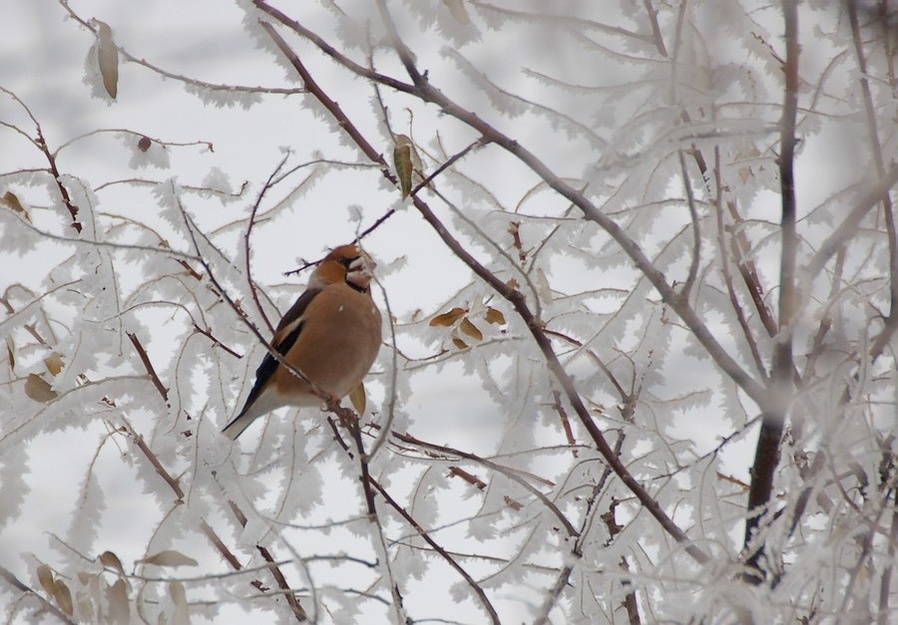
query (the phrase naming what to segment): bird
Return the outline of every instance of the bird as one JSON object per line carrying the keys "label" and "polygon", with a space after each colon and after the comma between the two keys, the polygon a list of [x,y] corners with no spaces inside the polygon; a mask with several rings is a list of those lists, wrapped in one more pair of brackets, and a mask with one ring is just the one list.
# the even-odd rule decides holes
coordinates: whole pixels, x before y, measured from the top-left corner
{"label": "bird", "polygon": [[[356,243],[336,247],[320,262],[310,278],[307,287],[277,325],[270,347],[323,392],[341,399],[358,387],[371,368],[381,345],[381,314],[371,297],[370,288],[374,263]],[[221,431],[235,441],[254,420],[280,407],[321,405],[326,402],[309,384],[286,367],[269,352],[264,357],[256,372],[256,379],[241,411]]]}

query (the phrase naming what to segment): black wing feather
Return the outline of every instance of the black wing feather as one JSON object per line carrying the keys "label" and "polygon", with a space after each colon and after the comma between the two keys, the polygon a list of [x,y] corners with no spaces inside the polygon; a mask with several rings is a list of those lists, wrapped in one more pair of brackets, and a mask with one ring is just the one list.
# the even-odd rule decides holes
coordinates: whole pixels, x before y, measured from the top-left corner
{"label": "black wing feather", "polygon": [[[275,371],[279,363],[271,353],[267,353],[256,371],[256,380],[237,419],[252,405],[261,393],[264,387]],[[304,292],[291,307],[279,323],[276,331],[276,335],[280,330],[294,322],[303,315],[312,299],[319,293],[321,289],[312,289]],[[278,343],[271,347],[282,356],[285,356],[296,342],[303,326],[302,322]]]}

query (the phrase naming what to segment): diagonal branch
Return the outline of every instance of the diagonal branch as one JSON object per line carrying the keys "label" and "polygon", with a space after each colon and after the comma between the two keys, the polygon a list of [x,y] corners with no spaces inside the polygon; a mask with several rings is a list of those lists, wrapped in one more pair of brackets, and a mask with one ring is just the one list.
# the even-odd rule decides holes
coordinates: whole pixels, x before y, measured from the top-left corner
{"label": "diagonal branch", "polygon": [[[692,542],[686,534],[664,511],[659,503],[631,474],[592,419],[572,379],[564,368],[543,328],[543,324],[531,310],[523,293],[507,284],[477,260],[449,231],[424,200],[417,196],[412,196],[413,204],[451,251],[479,277],[512,305],[530,332],[545,358],[548,368],[561,385],[566,397],[603,457],[614,472],[659,523],[686,551],[697,562],[704,563],[710,561],[710,556]],[[550,186],[567,190],[568,195],[599,215],[642,260],[642,264],[664,288],[670,299],[689,311],[693,320],[718,349],[718,355],[729,360],[738,371],[735,375],[746,383],[759,402],[764,399],[761,389],[717,343],[696,315],[642,254],[634,242],[612,221],[603,215],[577,191],[571,188],[528,152],[524,151],[537,167],[546,173]],[[372,161],[381,165],[382,174],[393,183],[398,184],[383,158],[364,137],[339,106],[321,90],[299,58],[271,25],[261,22],[262,26],[304,79],[306,87],[331,113],[345,132],[356,141],[358,146]],[[517,149],[517,144],[471,114],[445,99],[449,108],[459,114],[466,114],[475,121],[486,141],[502,142],[511,150]],[[413,76],[417,87],[424,78],[413,69]],[[257,6],[265,4],[260,0],[256,0]]]}
{"label": "diagonal branch", "polygon": [[[757,381],[725,350],[705,324],[701,317],[666,280],[664,274],[656,268],[634,240],[615,222],[603,213],[580,191],[569,184],[560,176],[556,174],[534,154],[472,112],[460,106],[430,84],[428,78],[417,69],[412,53],[401,41],[383,1],[379,0],[378,5],[385,20],[399,57],[415,84],[410,91],[407,84],[399,82],[397,90],[415,95],[422,100],[438,105],[444,113],[457,119],[481,134],[484,142],[494,143],[504,149],[526,165],[553,189],[578,207],[587,219],[596,223],[612,237],[640,271],[645,275],[660,294],[664,302],[676,312],[715,362],[754,402],[763,407],[768,402],[765,387]],[[354,73],[389,86],[394,86],[398,81],[392,79],[384,80],[381,74],[362,68],[314,35],[308,38],[333,59]],[[280,20],[278,14],[261,0],[254,0],[255,5]],[[302,34],[308,31],[289,18],[284,24]],[[383,162],[382,157],[373,150],[375,162]],[[339,111],[339,107],[334,107],[331,112]],[[371,154],[363,148],[370,159]],[[270,26],[266,31],[272,33]]]}
{"label": "diagonal branch", "polygon": [[401,506],[389,494],[375,479],[369,478],[371,483],[384,498],[387,503],[403,517],[407,523],[412,526],[422,539],[430,545],[467,583],[477,596],[490,618],[491,622],[495,625],[499,625],[501,622],[497,613],[482,588],[458,562],[430,536],[428,532]]}

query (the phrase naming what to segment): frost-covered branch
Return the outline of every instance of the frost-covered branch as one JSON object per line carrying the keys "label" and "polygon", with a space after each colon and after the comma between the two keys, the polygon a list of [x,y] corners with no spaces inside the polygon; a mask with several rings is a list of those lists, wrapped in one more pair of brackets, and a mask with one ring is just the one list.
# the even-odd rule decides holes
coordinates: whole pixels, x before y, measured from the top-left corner
{"label": "frost-covered branch", "polygon": [[798,300],[796,278],[798,243],[796,231],[797,214],[794,171],[796,139],[795,135],[799,78],[799,54],[797,4],[794,0],[785,0],[783,4],[786,56],[783,69],[785,76],[783,113],[780,125],[780,153],[778,159],[780,182],[781,209],[780,230],[782,240],[779,277],[779,332],[774,342],[770,381],[772,401],[762,406],[762,422],[751,473],[752,479],[748,499],[744,544],[747,548],[754,542],[746,562],[750,569],[747,579],[763,580],[759,563],[763,550],[763,542],[759,546],[756,534],[760,526],[762,517],[771,499],[775,474],[779,466],[781,440],[793,394],[793,335],[791,327],[797,313]]}

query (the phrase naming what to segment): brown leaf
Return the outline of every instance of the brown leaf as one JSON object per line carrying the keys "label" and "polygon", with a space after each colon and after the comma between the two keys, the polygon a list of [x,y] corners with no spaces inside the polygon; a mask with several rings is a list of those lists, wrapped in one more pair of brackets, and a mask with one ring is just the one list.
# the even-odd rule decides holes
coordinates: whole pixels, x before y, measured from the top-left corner
{"label": "brown leaf", "polygon": [[512,509],[516,511],[520,511],[523,507],[521,503],[514,499],[506,495],[504,498],[505,503]]}
{"label": "brown leaf", "polygon": [[60,579],[56,579],[54,586],[55,586],[53,595],[56,602],[60,609],[71,617],[74,613],[74,606],[71,593],[66,584]]}
{"label": "brown leaf", "polygon": [[40,564],[36,571],[39,583],[48,595],[52,596],[55,590],[55,582],[52,571],[48,565],[44,564]]}
{"label": "brown leaf", "polygon": [[6,344],[8,357],[8,361],[11,371],[14,371],[15,365],[15,353],[14,344],[13,340],[11,336],[6,336]]}
{"label": "brown leaf", "polygon": [[465,334],[473,338],[478,341],[483,340],[483,335],[481,331],[471,322],[469,318],[465,317],[460,324],[459,329]]}
{"label": "brown leaf", "polygon": [[58,397],[58,394],[52,390],[50,384],[39,375],[33,373],[28,375],[26,380],[24,389],[27,396],[33,400],[42,403],[47,403]]}
{"label": "brown leaf", "polygon": [[164,550],[137,561],[139,563],[146,564],[150,564],[158,566],[194,566],[198,564],[197,561],[176,550]]}
{"label": "brown leaf", "polygon": [[351,391],[350,390],[349,397],[350,401],[356,411],[360,416],[364,414],[366,407],[366,392],[363,383],[361,383]]}
{"label": "brown leaf", "polygon": [[137,145],[138,149],[142,152],[147,152],[151,146],[152,142],[148,137],[142,136],[139,140]]}
{"label": "brown leaf", "polygon": [[21,203],[15,194],[8,190],[0,199],[0,201],[8,207],[14,212],[21,214],[25,219],[25,220],[30,222],[30,216]]}
{"label": "brown leaf", "polygon": [[402,198],[405,199],[411,192],[412,187],[413,159],[412,152],[414,148],[410,139],[404,135],[397,135],[393,153],[394,164],[399,181],[402,193]]}
{"label": "brown leaf", "polygon": [[99,69],[103,80],[104,87],[111,98],[115,99],[117,95],[118,69],[118,50],[113,41],[111,29],[108,25],[101,21],[97,20],[98,30],[98,45],[97,45]]}
{"label": "brown leaf", "polygon": [[446,326],[448,327],[454,325],[457,320],[467,312],[464,308],[456,307],[445,313],[440,314],[434,317],[429,323],[430,326]]}
{"label": "brown leaf", "polygon": [[49,356],[44,359],[44,363],[47,369],[52,376],[57,376],[64,366],[64,362],[59,354],[53,351]]}
{"label": "brown leaf", "polygon": [[169,582],[169,594],[175,607],[171,621],[172,625],[189,625],[189,610],[187,601],[185,588],[182,582],[175,581]]}
{"label": "brown leaf", "polygon": [[487,307],[485,318],[488,323],[502,325],[506,324],[506,320],[502,312],[496,309],[491,307]]}
{"label": "brown leaf", "polygon": [[463,340],[456,336],[452,336],[452,341],[453,345],[460,350],[464,350],[468,348],[468,346]]}
{"label": "brown leaf", "polygon": [[443,2],[448,8],[453,17],[462,25],[466,25],[470,24],[470,18],[464,5],[463,0],[443,0]]}
{"label": "brown leaf", "polygon": [[130,622],[130,606],[128,598],[126,582],[122,579],[118,579],[106,592],[106,596],[108,608],[107,617],[107,622],[116,625],[128,625]]}
{"label": "brown leaf", "polygon": [[126,577],[123,566],[119,558],[112,552],[107,550],[102,553],[98,556],[99,561],[104,567],[112,569],[118,572],[119,576],[122,578]]}

